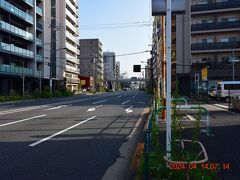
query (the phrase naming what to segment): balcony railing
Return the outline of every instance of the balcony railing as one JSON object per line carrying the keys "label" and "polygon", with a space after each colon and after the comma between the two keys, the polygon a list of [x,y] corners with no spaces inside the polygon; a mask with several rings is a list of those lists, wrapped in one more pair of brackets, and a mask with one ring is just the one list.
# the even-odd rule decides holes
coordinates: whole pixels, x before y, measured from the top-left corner
{"label": "balcony railing", "polygon": [[34,56],[34,55],[33,51],[30,51],[26,49],[20,48],[16,46],[13,44],[9,44],[2,42],[0,42],[0,50],[2,50],[9,53],[17,55],[24,56],[29,58],[33,58]]}
{"label": "balcony railing", "polygon": [[30,33],[14,26],[1,20],[0,21],[0,28],[4,30],[9,31],[19,36],[20,36],[25,39],[29,40],[33,40],[33,34]]}
{"label": "balcony railing", "polygon": [[41,31],[43,31],[43,25],[38,22],[37,23],[37,29]]}
{"label": "balcony railing", "polygon": [[36,56],[36,60],[42,62],[43,60],[43,56],[38,54]]}
{"label": "balcony railing", "polygon": [[36,8],[36,12],[40,15],[42,16],[43,15],[43,11],[42,8],[41,8],[37,6]]}
{"label": "balcony railing", "polygon": [[21,10],[8,2],[4,0],[0,0],[0,7],[1,7],[7,11],[15,15],[24,20],[33,24],[33,17],[30,15]]}
{"label": "balcony railing", "polygon": [[33,7],[34,3],[33,5],[33,0],[22,0],[31,6]]}
{"label": "balcony railing", "polygon": [[226,49],[240,48],[240,41],[234,41],[232,42],[223,42],[207,43],[200,43],[192,44],[191,46],[191,50],[211,50]]}
{"label": "balcony railing", "polygon": [[194,24],[191,26],[191,30],[194,31],[210,30],[223,29],[239,28],[240,28],[240,21],[232,21],[228,22],[224,22],[210,23]]}
{"label": "balcony railing", "polygon": [[80,80],[76,78],[71,78],[67,77],[66,79],[68,83],[76,83],[76,84],[80,83]]}
{"label": "balcony railing", "polygon": [[78,73],[79,73],[79,69],[75,67],[67,65],[66,66],[66,70],[71,72]]}
{"label": "balcony railing", "polygon": [[240,7],[240,1],[238,0],[228,0],[230,1],[223,2],[209,3],[203,4],[199,4],[193,5],[191,6],[191,10],[192,12],[203,11],[213,10],[224,9],[235,8]]}
{"label": "balcony railing", "polygon": [[43,46],[42,40],[37,38],[36,39],[36,44],[39,46]]}
{"label": "balcony railing", "polygon": [[32,69],[19,67],[8,65],[4,64],[0,64],[0,73],[15,74],[22,74],[29,75],[33,75],[33,71]]}

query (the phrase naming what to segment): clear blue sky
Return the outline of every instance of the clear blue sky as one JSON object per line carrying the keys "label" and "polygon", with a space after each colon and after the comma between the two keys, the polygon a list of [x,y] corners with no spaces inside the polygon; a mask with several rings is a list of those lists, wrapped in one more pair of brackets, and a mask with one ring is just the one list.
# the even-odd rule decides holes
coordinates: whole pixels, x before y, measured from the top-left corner
{"label": "clear blue sky", "polygon": [[[106,26],[102,24],[117,24],[123,27],[122,23],[145,22],[149,22],[150,18],[150,0],[79,0],[80,10],[80,39],[93,38],[98,38],[102,41],[103,45],[103,51],[113,51],[117,54],[124,54],[150,50],[149,44],[151,44],[152,28],[151,26],[137,27],[136,26],[142,23],[135,23],[131,25],[135,27],[130,27],[129,28],[130,24],[123,25],[127,28],[116,28],[112,26],[107,29],[102,29],[106,27]],[[150,57],[149,53],[142,54],[129,56],[117,57],[117,61],[120,61],[121,65],[121,73],[127,71],[129,76],[139,76],[139,73],[132,73],[132,66],[135,64],[140,64],[141,61],[146,61]],[[87,27],[85,25],[98,25],[97,28]]]}

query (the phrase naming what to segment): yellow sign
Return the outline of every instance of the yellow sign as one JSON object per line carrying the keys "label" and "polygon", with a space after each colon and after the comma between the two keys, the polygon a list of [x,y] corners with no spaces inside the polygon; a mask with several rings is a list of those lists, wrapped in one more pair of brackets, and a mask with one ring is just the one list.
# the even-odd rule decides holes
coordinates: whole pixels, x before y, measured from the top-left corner
{"label": "yellow sign", "polygon": [[81,85],[86,85],[86,84],[85,80],[81,80]]}
{"label": "yellow sign", "polygon": [[203,68],[202,71],[202,80],[205,80],[205,82],[208,78],[208,68]]}

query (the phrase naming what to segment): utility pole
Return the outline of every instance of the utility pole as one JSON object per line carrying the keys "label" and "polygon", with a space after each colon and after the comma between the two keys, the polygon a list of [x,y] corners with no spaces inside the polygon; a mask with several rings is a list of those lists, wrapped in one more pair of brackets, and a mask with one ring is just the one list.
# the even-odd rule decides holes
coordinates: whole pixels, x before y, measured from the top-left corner
{"label": "utility pole", "polygon": [[166,110],[167,114],[166,127],[166,155],[167,159],[170,159],[171,155],[171,27],[172,23],[171,18],[172,18],[171,5],[171,0],[167,0],[166,3],[166,8],[167,12],[166,17],[166,39],[167,53],[166,51],[167,57],[167,79],[166,98]]}
{"label": "utility pole", "polygon": [[22,96],[24,100],[25,92],[25,81],[24,68],[24,61],[22,64]]}
{"label": "utility pole", "polygon": [[50,75],[49,82],[50,92],[51,94],[53,90],[52,87],[52,78],[56,76],[56,0],[51,0],[51,27],[50,25],[51,31],[51,39],[50,56]]}

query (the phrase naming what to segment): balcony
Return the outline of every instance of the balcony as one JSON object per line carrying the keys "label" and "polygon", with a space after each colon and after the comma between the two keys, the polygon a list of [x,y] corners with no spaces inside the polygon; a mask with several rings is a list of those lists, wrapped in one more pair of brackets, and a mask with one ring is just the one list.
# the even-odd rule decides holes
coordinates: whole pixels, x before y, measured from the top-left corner
{"label": "balcony", "polygon": [[13,44],[9,44],[2,42],[0,42],[0,50],[3,50],[4,52],[12,54],[21,56],[29,58],[33,58],[32,59],[34,58],[34,54],[33,51],[30,51],[26,49],[20,48],[16,46]]}
{"label": "balcony", "polygon": [[66,30],[66,35],[70,41],[72,41],[74,43],[79,44],[79,42],[76,37],[67,31]]}
{"label": "balcony", "polygon": [[1,29],[12,33],[23,38],[27,40],[31,40],[32,42],[33,38],[33,34],[30,33],[14,26],[1,20],[0,21],[0,27]]}
{"label": "balcony", "polygon": [[43,43],[41,39],[36,38],[36,44],[41,47],[43,46]]}
{"label": "balcony", "polygon": [[33,24],[33,17],[30,15],[21,10],[8,2],[4,0],[0,0],[0,7],[11,13],[24,20],[32,24]]}
{"label": "balcony", "polygon": [[214,30],[227,29],[240,28],[240,21],[230,21],[228,22],[222,22],[210,23],[194,24],[191,26],[191,30],[194,31],[199,31],[210,30]]}
{"label": "balcony", "polygon": [[68,77],[66,78],[67,82],[71,84],[71,83],[78,84],[80,83],[80,80],[77,78],[70,78]]}
{"label": "balcony", "polygon": [[77,19],[74,14],[72,14],[67,8],[66,10],[66,14],[72,22],[76,24],[76,21]]}
{"label": "balcony", "polygon": [[74,5],[73,5],[71,1],[66,1],[67,6],[75,13],[76,13],[76,9]]}
{"label": "balcony", "polygon": [[37,15],[38,13],[41,17],[43,15],[43,11],[42,8],[41,8],[37,6],[36,5],[36,9]]}
{"label": "balcony", "polygon": [[78,59],[74,56],[72,56],[67,53],[66,54],[66,60],[72,62],[76,64],[77,64],[81,63],[79,61],[79,59]]}
{"label": "balcony", "polygon": [[212,50],[229,49],[235,49],[240,48],[240,41],[235,41],[231,42],[223,42],[207,43],[199,43],[193,44],[191,45],[191,49],[192,51],[205,50]]}
{"label": "balcony", "polygon": [[71,44],[67,42],[66,43],[66,48],[74,53],[79,55],[80,53],[80,52],[76,47]]}
{"label": "balcony", "polygon": [[42,31],[43,31],[43,25],[38,22],[37,23],[37,27],[36,25],[37,29],[37,30]]}
{"label": "balcony", "polygon": [[23,0],[24,2],[32,7],[34,6],[33,0]]}
{"label": "balcony", "polygon": [[43,62],[43,56],[38,54],[36,56],[36,60],[40,62]]}
{"label": "balcony", "polygon": [[80,70],[77,68],[72,66],[66,65],[66,71],[79,74]]}
{"label": "balcony", "polygon": [[31,76],[33,75],[33,71],[32,69],[19,67],[8,65],[4,64],[0,64],[0,73],[13,74],[17,74],[15,75],[22,74]]}
{"label": "balcony", "polygon": [[204,4],[200,4],[192,5],[191,8],[191,12],[207,11],[214,10],[228,9],[235,8],[240,8],[240,1],[238,0],[228,0],[230,1],[222,2],[210,3]]}

